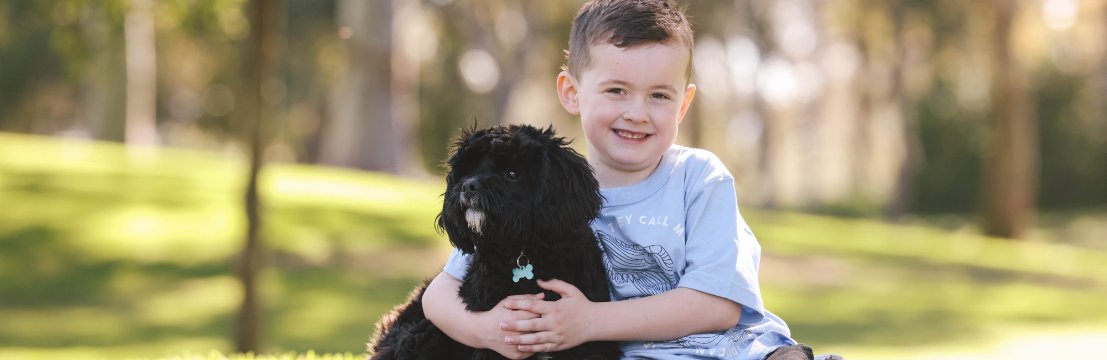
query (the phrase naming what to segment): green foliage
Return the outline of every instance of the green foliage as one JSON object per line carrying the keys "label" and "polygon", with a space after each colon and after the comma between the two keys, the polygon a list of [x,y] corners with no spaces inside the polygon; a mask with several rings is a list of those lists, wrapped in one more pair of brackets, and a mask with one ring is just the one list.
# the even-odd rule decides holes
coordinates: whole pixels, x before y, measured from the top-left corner
{"label": "green foliage", "polygon": [[1107,105],[1097,107],[1083,107],[1084,104],[1095,103],[1097,97],[1103,99],[1101,85],[1097,85],[1096,78],[1080,74],[1066,73],[1050,67],[1038,78],[1039,85],[1037,106],[1040,130],[1041,156],[1043,160],[1040,165],[1041,171],[1039,205],[1048,208],[1063,208],[1077,206],[1100,206],[1107,203],[1107,167],[1102,165],[1107,163],[1107,121],[1103,121]]}
{"label": "green foliage", "polygon": [[913,202],[915,210],[925,213],[957,212],[970,213],[976,210],[981,200],[981,170],[983,159],[981,144],[987,119],[978,115],[968,114],[960,109],[952,84],[940,81],[917,106],[920,130],[920,140],[923,145],[923,163],[916,175]]}
{"label": "green foliage", "polygon": [[49,8],[44,6],[39,2],[27,2],[16,1],[3,3],[0,8],[0,61],[5,71],[0,71],[0,107],[6,116],[0,116],[0,129],[12,128],[9,124],[17,121],[6,114],[13,108],[17,107],[38,82],[44,77],[50,80],[59,80],[57,75],[65,70],[61,59],[53,55],[51,43],[52,24],[49,17],[40,15],[49,12]]}
{"label": "green foliage", "polygon": [[[267,356],[222,355],[230,346],[231,323],[242,293],[233,274],[243,223],[239,208],[245,163],[208,153],[175,149],[147,150],[116,145],[0,134],[0,269],[0,358],[68,358],[261,359],[324,358],[308,350],[345,359],[360,356],[378,318],[403,300],[416,284],[439,271],[449,246],[432,227],[439,203],[442,183],[318,167],[274,165],[264,171],[266,268],[262,275],[263,343]],[[1107,252],[1058,242],[1015,242],[983,237],[968,229],[945,230],[932,226],[887,224],[863,218],[848,219],[746,209],[744,214],[763,245],[761,284],[767,307],[789,323],[794,336],[824,352],[845,352],[851,359],[886,358],[875,354],[986,345],[1003,339],[1013,329],[1107,328]],[[1103,227],[1063,234],[1100,234]]]}

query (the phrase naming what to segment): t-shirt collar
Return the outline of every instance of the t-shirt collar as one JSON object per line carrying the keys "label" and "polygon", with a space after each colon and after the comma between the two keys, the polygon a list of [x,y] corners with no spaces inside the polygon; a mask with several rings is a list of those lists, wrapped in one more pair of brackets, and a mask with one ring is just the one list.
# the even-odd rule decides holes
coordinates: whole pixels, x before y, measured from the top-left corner
{"label": "t-shirt collar", "polygon": [[664,153],[658,167],[644,180],[640,182],[622,187],[608,188],[601,189],[601,193],[604,198],[604,206],[618,206],[632,204],[644,200],[664,187],[671,177],[677,161],[677,155],[683,147],[674,144]]}

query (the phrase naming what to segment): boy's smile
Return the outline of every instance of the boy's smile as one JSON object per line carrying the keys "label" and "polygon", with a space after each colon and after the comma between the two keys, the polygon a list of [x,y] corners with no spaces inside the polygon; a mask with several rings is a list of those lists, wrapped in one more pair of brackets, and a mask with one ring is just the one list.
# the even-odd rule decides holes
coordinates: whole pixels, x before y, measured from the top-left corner
{"label": "boy's smile", "polygon": [[688,50],[674,43],[655,43],[622,48],[605,43],[590,47],[591,64],[581,71],[579,80],[567,72],[560,73],[558,80],[559,97],[567,111],[575,115],[580,115],[589,150],[588,158],[602,187],[617,187],[633,184],[646,178],[658,164],[662,156],[674,142],[681,122],[695,91],[695,85],[687,83],[685,76],[689,58]]}
{"label": "boy's smile", "polygon": [[624,139],[628,141],[634,142],[638,142],[642,140],[647,136],[650,134],[646,134],[624,130],[617,129],[613,131],[615,131],[617,135]]}

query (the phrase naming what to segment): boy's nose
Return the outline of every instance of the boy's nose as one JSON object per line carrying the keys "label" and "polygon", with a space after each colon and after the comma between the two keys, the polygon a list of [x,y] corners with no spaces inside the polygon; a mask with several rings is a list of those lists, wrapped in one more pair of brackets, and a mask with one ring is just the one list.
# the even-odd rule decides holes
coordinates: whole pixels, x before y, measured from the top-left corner
{"label": "boy's nose", "polygon": [[625,110],[622,116],[625,120],[635,123],[642,123],[648,121],[648,115],[643,104],[634,104]]}

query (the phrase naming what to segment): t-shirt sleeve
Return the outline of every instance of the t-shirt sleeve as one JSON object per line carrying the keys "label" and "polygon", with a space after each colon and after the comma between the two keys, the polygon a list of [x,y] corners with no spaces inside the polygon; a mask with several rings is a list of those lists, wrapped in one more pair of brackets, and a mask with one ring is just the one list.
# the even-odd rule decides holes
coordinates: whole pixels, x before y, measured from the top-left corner
{"label": "t-shirt sleeve", "polygon": [[739,324],[756,324],[764,318],[764,309],[758,282],[758,270],[761,250],[758,241],[739,213],[732,177],[723,177],[707,181],[702,187],[690,193],[687,202],[686,265],[678,286],[696,290],[735,301],[744,307]]}
{"label": "t-shirt sleeve", "polygon": [[467,272],[468,266],[471,260],[471,255],[466,254],[455,248],[451,253],[443,269],[443,271],[459,280],[463,280]]}

